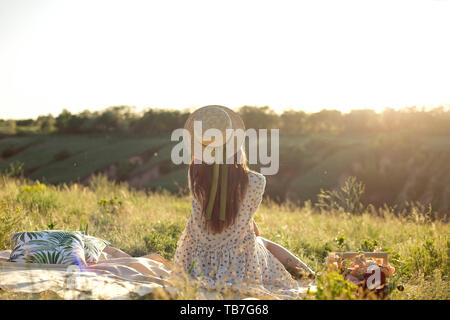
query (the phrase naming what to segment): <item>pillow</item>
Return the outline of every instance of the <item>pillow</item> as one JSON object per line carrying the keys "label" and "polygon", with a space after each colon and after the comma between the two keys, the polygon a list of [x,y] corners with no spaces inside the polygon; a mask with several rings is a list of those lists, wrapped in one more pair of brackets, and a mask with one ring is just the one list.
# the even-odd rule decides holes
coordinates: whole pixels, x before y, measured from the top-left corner
{"label": "pillow", "polygon": [[97,263],[101,254],[106,246],[110,245],[110,243],[102,239],[91,236],[85,235],[83,235],[84,245],[85,261],[88,263]]}
{"label": "pillow", "polygon": [[12,251],[8,261],[13,262],[51,264],[73,265],[86,266],[84,251],[83,233],[79,231],[69,231],[50,230],[46,231],[22,232],[11,234],[11,241]]}

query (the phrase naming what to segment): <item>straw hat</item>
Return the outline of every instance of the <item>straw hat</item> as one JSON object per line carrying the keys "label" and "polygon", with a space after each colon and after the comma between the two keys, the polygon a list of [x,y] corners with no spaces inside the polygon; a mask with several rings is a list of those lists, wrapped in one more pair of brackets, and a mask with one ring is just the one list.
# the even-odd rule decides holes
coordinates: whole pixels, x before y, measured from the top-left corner
{"label": "straw hat", "polygon": [[[201,146],[202,155],[205,148],[214,148],[223,147],[223,152],[226,152],[225,144],[231,143],[234,130],[242,129],[236,133],[237,141],[234,141],[234,147],[231,154],[227,154],[228,158],[232,156],[240,150],[243,143],[244,143],[245,131],[244,123],[238,114],[232,110],[226,107],[218,105],[209,105],[196,110],[190,115],[185,124],[185,128],[190,136],[183,139],[186,143],[191,155],[193,155],[196,159],[202,157],[194,152],[194,144],[197,143]],[[218,129],[222,134],[222,139],[214,139],[214,135],[210,140],[204,140],[204,133],[209,129]],[[199,127],[194,125],[196,121],[201,121],[201,131],[198,131]]]}

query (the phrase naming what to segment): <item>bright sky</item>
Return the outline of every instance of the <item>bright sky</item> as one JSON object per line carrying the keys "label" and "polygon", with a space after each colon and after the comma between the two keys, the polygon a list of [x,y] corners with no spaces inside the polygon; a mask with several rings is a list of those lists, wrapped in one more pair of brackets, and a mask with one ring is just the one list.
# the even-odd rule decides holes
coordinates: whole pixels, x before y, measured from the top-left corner
{"label": "bright sky", "polygon": [[305,1],[212,1],[126,1],[0,0],[0,118],[27,118],[49,113],[56,115],[64,108],[77,112],[87,109],[96,110],[115,105],[133,105],[139,108],[151,107],[182,108],[218,104],[235,108],[244,105],[268,105],[278,111],[289,108],[311,111],[329,108],[345,111],[356,108],[373,108],[378,111],[387,106],[396,107],[450,104],[450,1],[443,0]]}

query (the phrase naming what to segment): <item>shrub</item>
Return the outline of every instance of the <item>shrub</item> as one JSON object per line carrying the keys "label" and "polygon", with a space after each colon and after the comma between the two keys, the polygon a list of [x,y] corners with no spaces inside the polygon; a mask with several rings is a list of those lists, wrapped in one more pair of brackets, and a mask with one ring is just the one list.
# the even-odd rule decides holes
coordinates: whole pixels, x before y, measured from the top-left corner
{"label": "shrub", "polygon": [[332,272],[327,272],[317,277],[317,291],[309,294],[313,297],[318,300],[352,299],[353,300],[357,298],[359,288],[354,284],[350,282],[346,281],[340,273],[336,271],[330,271]]}
{"label": "shrub", "polygon": [[346,179],[344,186],[340,188],[340,190],[326,191],[321,189],[321,190],[318,196],[318,203],[315,205],[323,211],[327,211],[342,210],[349,213],[354,214],[361,214],[364,210],[364,206],[361,202],[361,197],[364,192],[365,187],[362,182],[357,182],[356,177],[350,177]]}
{"label": "shrub", "polygon": [[99,207],[100,207],[102,212],[105,213],[119,213],[122,207],[123,203],[117,196],[112,197],[114,198],[106,199],[101,199],[98,203]]}
{"label": "shrub", "polygon": [[371,240],[365,239],[360,242],[360,246],[359,251],[368,252],[373,252],[377,249],[379,249],[379,244],[377,240],[373,239]]}
{"label": "shrub", "polygon": [[55,193],[51,190],[48,190],[45,184],[38,183],[35,185],[25,185],[20,187],[18,197],[17,195],[17,200],[25,206],[31,211],[36,210],[40,213],[47,213],[50,209],[57,208],[58,205]]}
{"label": "shrub", "polygon": [[413,272],[422,273],[426,276],[431,276],[435,269],[439,269],[443,270],[444,275],[448,274],[448,263],[445,259],[446,253],[440,251],[436,246],[433,239],[428,239],[420,245],[414,247],[408,261],[408,267],[412,269]]}
{"label": "shrub", "polygon": [[21,208],[17,206],[14,206],[5,202],[0,202],[0,249],[6,249],[10,247],[9,245],[10,239],[10,235],[15,229],[19,222],[19,215],[21,212]]}
{"label": "shrub", "polygon": [[334,240],[336,244],[341,251],[346,247],[346,236],[344,235],[338,235]]}
{"label": "shrub", "polygon": [[23,162],[19,162],[13,161],[15,162],[10,163],[8,168],[1,173],[4,175],[10,177],[23,177],[24,173],[24,164]]}

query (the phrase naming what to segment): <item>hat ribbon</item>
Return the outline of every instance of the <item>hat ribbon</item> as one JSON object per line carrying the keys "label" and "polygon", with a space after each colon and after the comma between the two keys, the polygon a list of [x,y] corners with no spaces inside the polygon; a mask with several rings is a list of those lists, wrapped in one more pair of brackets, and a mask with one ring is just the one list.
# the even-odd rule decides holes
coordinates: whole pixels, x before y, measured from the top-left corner
{"label": "hat ribbon", "polygon": [[[221,181],[220,204],[220,213],[219,218],[221,221],[225,221],[226,215],[227,186],[228,167],[225,163],[221,168]],[[206,216],[206,220],[210,220],[212,215],[212,209],[213,209],[218,187],[219,173],[220,165],[216,161],[213,166],[213,176],[211,188],[210,192],[210,196],[207,207]]]}

